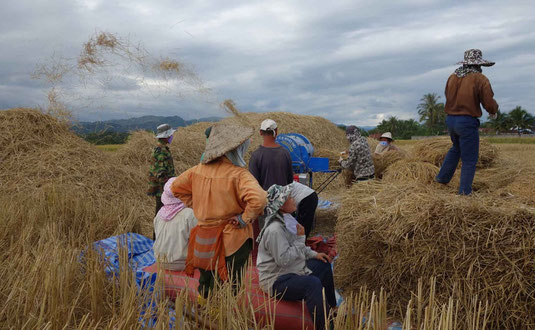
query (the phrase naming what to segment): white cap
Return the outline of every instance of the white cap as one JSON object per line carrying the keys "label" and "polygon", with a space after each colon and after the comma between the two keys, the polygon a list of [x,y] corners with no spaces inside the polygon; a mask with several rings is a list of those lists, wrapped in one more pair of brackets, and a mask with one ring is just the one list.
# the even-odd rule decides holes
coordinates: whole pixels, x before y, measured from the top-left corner
{"label": "white cap", "polygon": [[275,131],[276,128],[277,130],[277,124],[274,120],[270,119],[265,119],[261,124],[261,125],[260,129],[264,131],[270,130]]}
{"label": "white cap", "polygon": [[381,137],[382,138],[387,138],[391,140],[393,140],[391,132],[386,132],[382,134]]}

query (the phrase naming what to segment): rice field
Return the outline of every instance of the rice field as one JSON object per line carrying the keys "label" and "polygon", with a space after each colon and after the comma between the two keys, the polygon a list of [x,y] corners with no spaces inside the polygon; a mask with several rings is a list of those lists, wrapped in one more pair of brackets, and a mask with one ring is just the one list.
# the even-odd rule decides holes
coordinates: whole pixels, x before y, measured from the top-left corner
{"label": "rice field", "polygon": [[[535,144],[491,144],[493,159],[478,170],[474,186],[477,190],[474,198],[461,198],[455,195],[458,174],[449,186],[438,186],[428,181],[436,169],[432,161],[414,157],[414,143],[398,141],[406,153],[404,158],[385,165],[384,179],[345,189],[340,177],[321,196],[342,204],[340,209],[320,214],[318,226],[336,231],[340,256],[335,265],[336,281],[346,300],[333,320],[336,329],[383,329],[394,320],[401,322],[404,329],[474,329],[535,326],[533,318],[533,255],[535,235],[531,229],[534,211]],[[153,292],[139,290],[127,268],[117,277],[106,276],[102,259],[88,247],[93,241],[128,232],[152,236],[153,200],[145,195],[146,173],[154,137],[144,132],[136,132],[125,145],[95,147],[73,134],[66,122],[32,109],[12,109],[0,112],[0,273],[0,328],[93,329],[140,328],[150,320],[155,328],[168,328],[173,316],[177,328],[248,329],[274,329],[270,316],[262,322],[254,318],[254,312],[242,299],[250,284],[244,283],[238,294],[233,294],[229,284],[223,284],[211,298],[207,309],[201,310],[184,294],[173,301],[164,297],[160,281]],[[301,132],[328,156],[348,148],[342,131],[323,118],[282,113],[244,114],[226,120],[230,122],[239,120],[255,126],[269,116],[281,123],[281,132]],[[179,130],[171,146],[177,170],[181,171],[197,163],[204,146],[204,130],[209,124],[201,123]],[[149,313],[141,313],[146,301],[154,302]],[[128,256],[121,252],[120,263],[125,264]],[[88,251],[82,263],[79,258],[82,251]],[[259,137],[255,137],[252,149],[259,144]]]}

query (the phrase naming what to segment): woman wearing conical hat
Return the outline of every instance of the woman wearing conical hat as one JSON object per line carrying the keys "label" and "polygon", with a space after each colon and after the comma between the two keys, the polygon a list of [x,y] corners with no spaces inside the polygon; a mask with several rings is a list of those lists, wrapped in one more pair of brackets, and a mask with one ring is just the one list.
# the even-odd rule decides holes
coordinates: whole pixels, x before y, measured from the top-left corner
{"label": "woman wearing conical hat", "polygon": [[464,52],[464,60],[456,64],[462,64],[448,79],[445,90],[446,104],[444,109],[447,114],[446,122],[451,139],[453,145],[447,154],[439,172],[435,180],[439,183],[446,184],[450,182],[456,170],[459,160],[462,160],[460,183],[458,193],[462,195],[470,195],[472,191],[472,185],[475,174],[479,150],[479,134],[478,130],[480,123],[478,118],[482,116],[481,104],[487,111],[491,118],[495,118],[498,111],[498,105],[494,98],[494,94],[488,78],[482,74],[482,66],[490,67],[496,63],[483,59],[481,49],[471,49]]}
{"label": "woman wearing conical hat", "polygon": [[246,264],[253,245],[253,235],[252,222],[262,214],[267,202],[267,194],[245,167],[244,156],[254,132],[253,128],[234,125],[215,124],[212,128],[201,163],[186,171],[172,183],[171,192],[193,210],[199,224],[192,230],[188,248],[188,255],[186,263],[186,272],[192,274],[195,267],[201,271],[199,282],[199,291],[205,299],[214,284],[214,272],[221,280],[226,280],[230,274],[235,283],[239,283],[241,271]]}

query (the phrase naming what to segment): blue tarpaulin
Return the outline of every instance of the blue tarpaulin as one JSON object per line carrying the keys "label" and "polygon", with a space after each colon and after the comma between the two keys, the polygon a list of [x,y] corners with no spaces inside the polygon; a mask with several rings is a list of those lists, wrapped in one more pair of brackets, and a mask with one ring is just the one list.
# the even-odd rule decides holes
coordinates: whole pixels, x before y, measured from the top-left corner
{"label": "blue tarpaulin", "polygon": [[[156,273],[151,273],[143,271],[144,268],[157,262],[153,250],[153,241],[145,236],[134,233],[127,233],[120,235],[110,237],[93,243],[93,247],[105,260],[105,271],[110,276],[120,276],[120,268],[119,257],[120,249],[127,249],[129,267],[134,273],[138,289],[143,289],[152,292],[154,289],[154,284],[156,280]],[[149,300],[142,308],[140,319],[142,326],[152,327],[156,324],[155,309],[156,303]],[[174,310],[170,309],[170,313],[171,321],[170,328],[174,328],[175,318],[175,314]],[[151,312],[153,316],[147,319],[146,314]]]}

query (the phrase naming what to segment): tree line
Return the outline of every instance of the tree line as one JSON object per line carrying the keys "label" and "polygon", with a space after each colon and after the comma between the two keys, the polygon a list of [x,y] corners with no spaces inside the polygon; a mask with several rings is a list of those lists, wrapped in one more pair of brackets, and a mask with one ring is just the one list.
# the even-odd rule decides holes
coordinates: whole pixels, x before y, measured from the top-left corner
{"label": "tree line", "polygon": [[[369,135],[377,133],[392,132],[394,139],[409,139],[413,136],[424,136],[441,135],[447,133],[446,119],[446,115],[443,102],[439,102],[440,98],[436,93],[428,93],[423,96],[417,106],[419,120],[411,119],[406,120],[391,116],[383,120],[372,130],[368,131]],[[520,134],[535,125],[535,117],[520,106],[518,106],[506,113],[499,111],[496,119],[491,119],[480,126],[494,129],[496,133],[513,132]]]}

